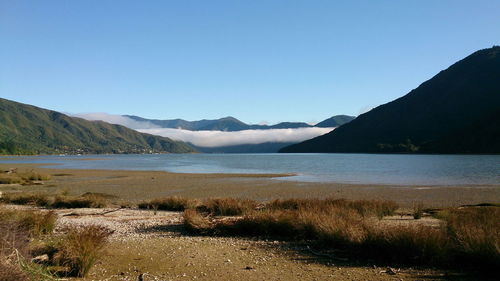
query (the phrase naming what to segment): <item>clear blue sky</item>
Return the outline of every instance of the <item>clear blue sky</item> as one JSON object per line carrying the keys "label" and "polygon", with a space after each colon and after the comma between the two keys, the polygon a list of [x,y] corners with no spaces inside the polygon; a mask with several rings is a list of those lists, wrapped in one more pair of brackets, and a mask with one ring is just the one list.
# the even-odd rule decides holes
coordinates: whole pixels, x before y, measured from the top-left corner
{"label": "clear blue sky", "polygon": [[45,1],[0,0],[0,97],[6,98],[64,112],[105,112],[115,114],[133,114],[151,118],[182,118],[190,120],[234,116],[249,123],[288,121],[319,121],[336,114],[356,115],[370,107],[385,103],[405,94],[449,65],[477,50],[500,44],[500,1],[439,1],[433,0],[397,1],[276,1],[272,0],[128,1],[85,0],[77,1]]}

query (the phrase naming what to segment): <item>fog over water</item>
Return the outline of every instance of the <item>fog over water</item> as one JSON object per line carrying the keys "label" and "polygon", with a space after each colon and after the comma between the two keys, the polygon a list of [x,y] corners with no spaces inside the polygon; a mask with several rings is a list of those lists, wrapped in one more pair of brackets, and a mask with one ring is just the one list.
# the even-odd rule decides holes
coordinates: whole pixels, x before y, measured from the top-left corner
{"label": "fog over water", "polygon": [[178,129],[161,128],[159,129],[141,129],[137,131],[166,137],[191,143],[197,146],[206,147],[210,147],[227,146],[245,144],[258,144],[268,142],[281,142],[286,143],[295,142],[299,142],[325,134],[333,130],[335,128],[323,128],[310,127],[306,128],[284,129],[253,130],[233,131],[229,132],[225,131],[193,131]]}
{"label": "fog over water", "polygon": [[99,120],[114,124],[122,125],[140,132],[167,137],[173,139],[191,143],[197,146],[204,147],[210,147],[229,146],[245,144],[257,144],[269,142],[288,143],[297,143],[331,132],[334,128],[328,128],[310,127],[302,128],[255,130],[230,131],[193,131],[181,129],[169,128],[161,128],[149,122],[143,122],[132,119],[125,116],[102,113],[86,113],[84,114],[76,114],[72,116],[83,118],[92,121]]}

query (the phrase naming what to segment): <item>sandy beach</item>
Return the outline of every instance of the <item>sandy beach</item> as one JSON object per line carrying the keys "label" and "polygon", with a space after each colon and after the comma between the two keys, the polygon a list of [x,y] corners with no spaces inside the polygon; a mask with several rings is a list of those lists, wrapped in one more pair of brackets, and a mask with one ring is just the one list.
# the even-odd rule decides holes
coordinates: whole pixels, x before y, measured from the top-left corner
{"label": "sandy beach", "polygon": [[376,185],[359,185],[336,183],[318,183],[278,180],[279,175],[236,174],[195,174],[173,173],[158,171],[85,170],[58,169],[56,164],[47,169],[34,164],[0,164],[0,169],[18,168],[20,170],[33,170],[40,173],[51,175],[51,179],[42,185],[27,186],[9,185],[0,185],[0,191],[30,191],[67,192],[72,195],[78,195],[88,192],[98,192],[113,195],[122,200],[133,202],[174,195],[190,198],[231,197],[245,198],[265,201],[280,198],[322,198],[329,197],[349,199],[379,199],[396,201],[402,207],[410,208],[416,203],[422,203],[427,207],[446,207],[484,203],[498,203],[500,199],[500,185],[446,186],[398,186]]}

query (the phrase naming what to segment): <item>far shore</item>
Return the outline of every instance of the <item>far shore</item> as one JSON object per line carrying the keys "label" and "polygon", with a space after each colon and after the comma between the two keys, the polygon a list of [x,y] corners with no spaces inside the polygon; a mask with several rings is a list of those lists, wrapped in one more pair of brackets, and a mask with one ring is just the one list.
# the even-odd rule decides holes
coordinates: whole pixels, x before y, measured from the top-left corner
{"label": "far shore", "polygon": [[202,174],[175,173],[159,171],[98,170],[57,169],[57,166],[47,168],[47,164],[24,164],[10,163],[0,165],[1,171],[16,167],[20,170],[32,170],[44,174],[51,175],[51,179],[40,185],[27,186],[13,185],[0,185],[0,191],[30,191],[67,192],[74,195],[78,195],[87,192],[98,192],[113,195],[127,201],[136,202],[170,196],[180,196],[188,198],[229,197],[244,198],[265,201],[280,198],[327,198],[393,200],[405,208],[410,208],[416,204],[422,203],[427,207],[447,207],[485,203],[500,203],[500,183],[496,185],[436,186],[402,186],[331,183],[320,183],[277,180],[272,178],[290,175],[270,174]]}

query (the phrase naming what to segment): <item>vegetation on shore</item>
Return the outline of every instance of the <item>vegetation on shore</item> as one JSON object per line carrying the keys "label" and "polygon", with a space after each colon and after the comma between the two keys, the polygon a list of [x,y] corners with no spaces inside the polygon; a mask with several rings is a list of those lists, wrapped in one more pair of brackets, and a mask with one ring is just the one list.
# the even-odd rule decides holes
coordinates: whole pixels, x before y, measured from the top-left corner
{"label": "vegetation on shore", "polygon": [[62,194],[51,194],[40,192],[21,192],[19,193],[4,193],[0,199],[0,202],[21,205],[29,205],[41,207],[57,209],[68,208],[103,208],[109,205],[109,197],[98,193],[88,193],[78,196],[73,196]]}
{"label": "vegetation on shore", "polygon": [[[395,215],[399,207],[395,202],[374,200],[314,199],[280,199],[267,202],[260,202],[246,199],[228,198],[190,199],[174,196],[138,203],[137,208],[153,210],[183,211],[185,229],[199,235],[239,236],[269,238],[290,241],[305,241],[313,247],[318,247],[329,252],[334,252],[337,258],[351,258],[372,260],[392,264],[417,265],[425,266],[482,268],[488,271],[500,266],[500,209],[494,204],[437,210],[425,209],[422,203],[418,203],[410,214],[415,218],[414,223],[406,224],[389,224],[385,217]],[[104,194],[86,194],[76,197],[57,195],[12,193],[3,195],[2,201],[7,203],[28,204],[49,208],[75,208],[102,207],[110,204],[110,198]],[[75,267],[70,269],[71,274],[86,274],[88,269],[76,270],[76,263],[80,267],[90,268],[89,264],[97,258],[98,254],[88,260],[66,261],[65,267]],[[421,218],[432,216],[440,222],[436,225],[421,223]],[[96,237],[94,243],[103,243],[108,234],[95,229],[94,233],[100,233],[101,240]],[[69,247],[57,257],[68,256],[67,251],[74,248]],[[50,228],[36,233],[50,233]],[[57,264],[65,264],[56,258]],[[82,241],[82,237],[74,240]],[[73,233],[71,237],[78,237]]]}
{"label": "vegetation on shore", "polygon": [[0,207],[0,281],[28,281],[55,280],[59,276],[69,276],[84,277],[102,254],[102,250],[106,244],[107,238],[111,233],[106,229],[99,226],[89,226],[69,229],[58,235],[53,233],[57,217],[54,212],[50,211],[10,210]]}
{"label": "vegetation on shore", "polygon": [[50,179],[49,175],[42,174],[32,171],[34,170],[24,171],[19,171],[16,169],[11,169],[0,173],[0,184],[15,184],[28,185],[32,185],[39,181],[45,181]]}
{"label": "vegetation on shore", "polygon": [[413,265],[424,265],[449,267],[458,266],[477,267],[491,270],[500,266],[500,209],[496,207],[472,207],[460,209],[445,209],[434,215],[441,220],[440,226],[431,226],[423,224],[397,225],[384,224],[380,219],[393,214],[397,207],[392,201],[361,201],[305,199],[272,201],[259,209],[245,212],[240,216],[233,219],[216,218],[214,213],[204,213],[191,209],[184,211],[185,225],[187,229],[199,234],[248,236],[253,237],[271,237],[275,239],[296,240],[306,240],[324,249],[340,251],[347,256],[363,257],[386,262]]}

